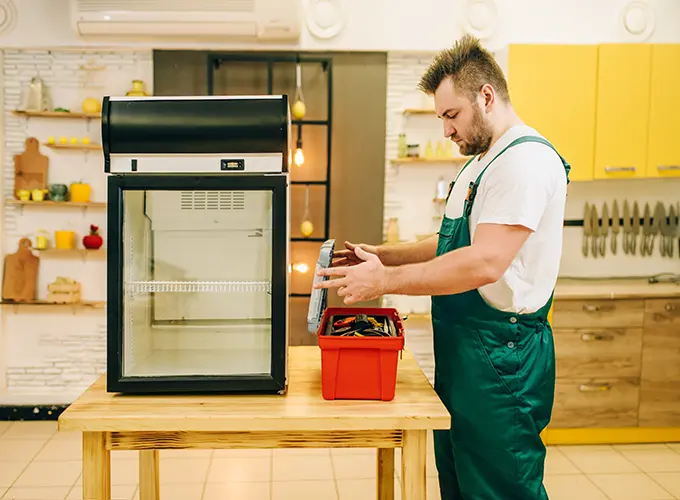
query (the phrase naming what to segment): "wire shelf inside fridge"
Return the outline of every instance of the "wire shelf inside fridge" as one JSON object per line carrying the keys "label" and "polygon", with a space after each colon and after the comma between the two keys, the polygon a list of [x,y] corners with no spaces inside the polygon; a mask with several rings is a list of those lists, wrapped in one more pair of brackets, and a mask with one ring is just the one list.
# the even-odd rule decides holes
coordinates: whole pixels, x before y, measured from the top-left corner
{"label": "wire shelf inside fridge", "polygon": [[125,284],[127,294],[132,295],[154,293],[245,293],[250,292],[271,293],[271,281],[132,281]]}

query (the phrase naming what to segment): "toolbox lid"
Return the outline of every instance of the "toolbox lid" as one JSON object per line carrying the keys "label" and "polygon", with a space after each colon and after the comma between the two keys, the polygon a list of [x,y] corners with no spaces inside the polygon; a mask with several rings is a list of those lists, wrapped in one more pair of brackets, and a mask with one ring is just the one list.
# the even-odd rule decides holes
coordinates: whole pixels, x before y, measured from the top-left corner
{"label": "toolbox lid", "polygon": [[[307,320],[308,326],[308,332],[311,334],[316,334],[318,330],[321,320],[327,304],[327,289],[316,289],[312,288]],[[319,258],[315,266],[313,284],[328,280],[329,278],[325,276],[318,276],[317,271],[321,269],[330,267],[332,262],[335,240],[331,238],[322,244],[320,251]]]}

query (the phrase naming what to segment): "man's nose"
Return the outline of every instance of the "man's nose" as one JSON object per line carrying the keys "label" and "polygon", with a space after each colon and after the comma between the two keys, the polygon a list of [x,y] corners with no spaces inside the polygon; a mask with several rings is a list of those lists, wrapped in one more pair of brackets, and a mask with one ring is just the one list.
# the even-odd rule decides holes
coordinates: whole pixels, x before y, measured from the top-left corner
{"label": "man's nose", "polygon": [[444,124],[444,135],[446,138],[450,138],[454,133],[455,131],[454,127],[448,124]]}

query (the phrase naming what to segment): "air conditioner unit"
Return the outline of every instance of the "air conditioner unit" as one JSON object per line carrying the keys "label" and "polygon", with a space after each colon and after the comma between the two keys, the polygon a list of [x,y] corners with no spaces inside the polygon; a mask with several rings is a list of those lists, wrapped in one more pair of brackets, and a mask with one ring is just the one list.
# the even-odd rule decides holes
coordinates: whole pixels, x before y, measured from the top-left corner
{"label": "air conditioner unit", "polygon": [[190,37],[194,39],[202,39],[207,37],[225,39],[242,39],[268,41],[294,41],[299,38],[302,20],[300,0],[71,0],[73,25],[82,37],[109,36],[132,38],[167,38]]}

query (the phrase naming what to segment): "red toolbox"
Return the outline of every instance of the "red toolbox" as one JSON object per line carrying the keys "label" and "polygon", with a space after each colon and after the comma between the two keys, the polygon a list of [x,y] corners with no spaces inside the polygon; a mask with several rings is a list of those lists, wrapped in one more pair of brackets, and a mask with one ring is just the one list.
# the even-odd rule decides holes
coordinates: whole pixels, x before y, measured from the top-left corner
{"label": "red toolbox", "polygon": [[[398,360],[404,345],[404,332],[403,323],[397,311],[392,308],[376,308],[346,307],[326,308],[327,289],[313,289],[308,316],[308,331],[317,335],[322,357],[322,394],[325,400],[343,399],[360,400],[378,400],[389,401],[394,399]],[[322,246],[316,270],[331,266],[334,240],[328,240]],[[315,270],[315,282],[327,279],[316,275]]]}

